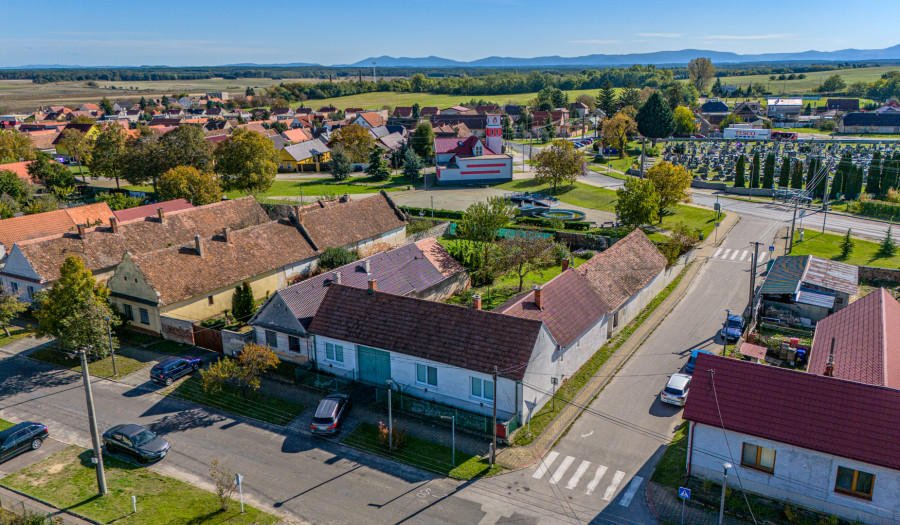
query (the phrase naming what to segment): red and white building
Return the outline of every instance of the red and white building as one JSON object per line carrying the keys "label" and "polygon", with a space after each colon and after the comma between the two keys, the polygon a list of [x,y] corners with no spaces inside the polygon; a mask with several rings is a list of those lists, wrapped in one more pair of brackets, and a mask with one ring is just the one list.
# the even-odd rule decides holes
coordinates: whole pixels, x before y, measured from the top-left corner
{"label": "red and white building", "polygon": [[437,184],[444,185],[484,183],[498,183],[512,180],[513,176],[512,156],[502,153],[502,128],[500,115],[487,115],[487,120],[484,140],[474,136],[465,137],[435,138],[435,148]]}

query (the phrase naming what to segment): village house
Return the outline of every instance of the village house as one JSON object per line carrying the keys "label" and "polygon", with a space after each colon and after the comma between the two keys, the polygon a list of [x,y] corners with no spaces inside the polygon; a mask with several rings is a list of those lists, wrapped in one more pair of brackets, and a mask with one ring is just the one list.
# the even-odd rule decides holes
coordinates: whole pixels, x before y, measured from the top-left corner
{"label": "village house", "polygon": [[307,140],[299,143],[286,146],[279,151],[280,155],[279,170],[289,172],[301,171],[303,165],[315,166],[315,171],[319,171],[322,163],[326,162],[330,160],[330,149],[320,137],[312,140]]}
{"label": "village house", "polygon": [[887,134],[896,134],[900,133],[900,111],[896,111],[890,110],[890,111],[863,113],[865,112],[854,112],[846,114],[840,120],[838,124],[838,131],[841,133],[864,133]]}
{"label": "village house", "polygon": [[[30,240],[76,231],[78,224],[94,224],[109,220],[114,213],[105,202],[100,202],[41,213],[8,218],[0,221],[0,262],[5,261],[9,253],[15,244]],[[3,280],[2,284],[5,290],[19,291],[19,285],[14,281]],[[26,290],[29,285],[24,285]],[[0,170],[4,169],[0,164]]]}
{"label": "village house", "polygon": [[763,316],[776,319],[787,324],[811,327],[829,315],[849,305],[858,295],[858,270],[857,266],[812,256],[783,256],[775,259],[760,289]]}
{"label": "village house", "polygon": [[838,98],[836,99],[827,99],[825,107],[830,110],[834,110],[846,112],[860,111],[859,99],[850,99]]}
{"label": "village house", "polygon": [[803,110],[803,101],[799,98],[768,98],[767,101],[766,115],[769,119],[787,121],[792,120],[796,120]]}
{"label": "village house", "polygon": [[386,124],[384,117],[378,112],[371,111],[357,114],[352,123],[359,125],[368,130],[369,130],[375,127],[381,126]]}
{"label": "village house", "polygon": [[502,182],[512,180],[513,168],[511,155],[500,153],[502,146],[502,141],[499,136],[489,138],[487,142],[498,148],[496,152],[475,135],[464,138],[435,138],[434,145],[436,160],[436,182],[440,185],[486,183]]}

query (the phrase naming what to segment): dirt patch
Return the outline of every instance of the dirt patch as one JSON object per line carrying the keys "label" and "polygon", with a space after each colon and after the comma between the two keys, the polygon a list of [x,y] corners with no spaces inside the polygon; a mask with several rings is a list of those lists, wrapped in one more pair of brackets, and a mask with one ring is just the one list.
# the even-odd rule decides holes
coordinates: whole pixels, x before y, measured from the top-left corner
{"label": "dirt patch", "polygon": [[56,474],[62,471],[66,467],[68,463],[59,462],[61,463],[56,463],[47,467],[46,472],[49,474]]}

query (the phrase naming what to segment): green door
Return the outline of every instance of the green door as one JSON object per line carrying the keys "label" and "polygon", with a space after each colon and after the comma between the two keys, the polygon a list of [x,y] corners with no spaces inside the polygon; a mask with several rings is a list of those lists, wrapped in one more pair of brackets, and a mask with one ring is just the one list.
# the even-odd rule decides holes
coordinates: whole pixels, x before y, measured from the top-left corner
{"label": "green door", "polygon": [[383,385],[391,376],[390,361],[390,357],[388,352],[368,347],[358,345],[359,380],[363,382],[379,385]]}

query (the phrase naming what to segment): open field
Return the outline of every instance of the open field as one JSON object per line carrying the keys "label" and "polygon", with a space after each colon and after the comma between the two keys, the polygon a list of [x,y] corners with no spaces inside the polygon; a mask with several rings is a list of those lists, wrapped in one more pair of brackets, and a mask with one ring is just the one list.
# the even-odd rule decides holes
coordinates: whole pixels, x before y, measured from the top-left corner
{"label": "open field", "polygon": [[[310,99],[302,104],[307,107],[316,108],[332,105],[340,109],[352,107],[360,107],[368,109],[376,109],[385,106],[411,106],[416,103],[423,107],[432,106],[443,108],[468,102],[472,99],[484,99],[500,104],[512,103],[517,104],[524,104],[536,97],[536,92],[530,93],[495,95],[481,95],[477,94],[465,95],[448,95],[421,93],[374,92],[348,96],[324,99]],[[567,91],[570,102],[574,102],[578,96],[585,93],[596,97],[598,89]],[[291,107],[299,107],[301,103],[291,103]]]}
{"label": "open field", "polygon": [[789,94],[810,93],[826,79],[834,74],[839,74],[848,85],[857,81],[870,82],[877,80],[886,72],[900,70],[900,66],[886,66],[884,67],[856,68],[804,73],[807,78],[791,80],[769,80],[770,75],[754,75],[721,77],[722,84],[732,84],[744,88],[751,82],[755,84],[760,83],[767,84],[768,90],[774,94],[785,93]]}

